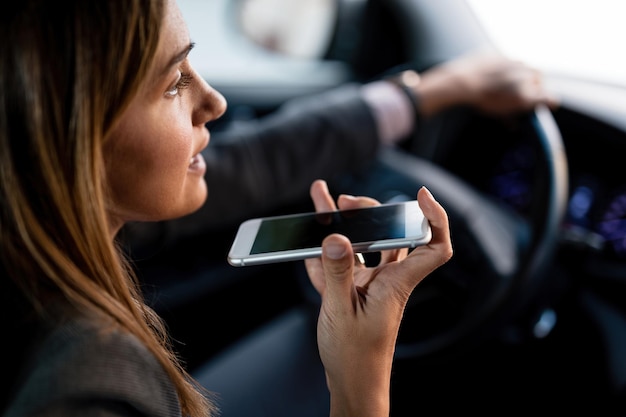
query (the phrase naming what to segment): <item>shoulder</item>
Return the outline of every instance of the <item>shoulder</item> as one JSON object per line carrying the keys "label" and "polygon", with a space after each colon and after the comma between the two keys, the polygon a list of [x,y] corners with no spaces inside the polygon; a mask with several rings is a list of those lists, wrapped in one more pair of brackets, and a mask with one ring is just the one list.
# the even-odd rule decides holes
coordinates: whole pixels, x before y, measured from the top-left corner
{"label": "shoulder", "polygon": [[100,415],[141,415],[152,416],[179,415],[177,395],[172,382],[156,359],[136,337],[120,330],[101,332],[99,326],[85,320],[74,320],[54,329],[44,338],[23,369],[19,388],[7,416],[27,415],[34,413],[45,415],[87,415],[94,412]]}

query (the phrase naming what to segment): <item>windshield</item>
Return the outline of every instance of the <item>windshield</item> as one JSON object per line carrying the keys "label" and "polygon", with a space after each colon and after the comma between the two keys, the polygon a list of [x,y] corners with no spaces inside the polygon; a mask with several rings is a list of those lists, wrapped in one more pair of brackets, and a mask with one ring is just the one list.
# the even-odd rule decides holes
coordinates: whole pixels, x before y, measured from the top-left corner
{"label": "windshield", "polygon": [[626,37],[626,26],[623,21],[626,14],[626,0],[613,0],[467,0],[477,16],[496,45],[502,52],[511,57],[518,58],[529,64],[548,72],[626,86],[626,55],[624,44]]}

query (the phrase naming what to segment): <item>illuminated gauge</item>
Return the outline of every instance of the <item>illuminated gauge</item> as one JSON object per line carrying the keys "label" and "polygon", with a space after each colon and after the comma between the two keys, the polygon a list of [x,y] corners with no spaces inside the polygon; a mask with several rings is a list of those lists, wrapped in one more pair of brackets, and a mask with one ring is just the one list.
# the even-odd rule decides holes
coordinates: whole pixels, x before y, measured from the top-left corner
{"label": "illuminated gauge", "polygon": [[567,217],[570,222],[583,226],[588,224],[589,213],[594,201],[595,193],[591,187],[584,185],[574,187],[567,209]]}
{"label": "illuminated gauge", "polygon": [[597,226],[597,232],[606,239],[608,245],[620,256],[626,256],[626,192],[621,192],[612,199],[602,214]]}
{"label": "illuminated gauge", "polygon": [[567,224],[579,226],[588,229],[592,229],[595,224],[593,219],[594,215],[594,209],[598,204],[598,198],[601,196],[603,187],[601,187],[600,182],[593,176],[583,174],[579,174],[572,181],[572,189],[567,207],[566,218],[565,220]]}

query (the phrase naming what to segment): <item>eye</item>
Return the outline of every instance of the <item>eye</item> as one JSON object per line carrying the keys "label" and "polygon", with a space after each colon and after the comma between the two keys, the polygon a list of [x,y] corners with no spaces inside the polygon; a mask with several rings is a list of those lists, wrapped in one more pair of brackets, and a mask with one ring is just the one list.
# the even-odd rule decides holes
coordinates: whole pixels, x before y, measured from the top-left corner
{"label": "eye", "polygon": [[192,83],[193,77],[191,73],[181,72],[179,78],[174,86],[164,94],[169,97],[173,97],[180,94],[181,90],[185,89]]}

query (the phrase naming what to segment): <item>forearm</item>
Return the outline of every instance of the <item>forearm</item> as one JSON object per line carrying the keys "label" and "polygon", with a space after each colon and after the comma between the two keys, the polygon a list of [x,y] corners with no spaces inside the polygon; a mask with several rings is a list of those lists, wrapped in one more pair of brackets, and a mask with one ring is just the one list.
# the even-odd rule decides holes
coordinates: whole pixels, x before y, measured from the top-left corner
{"label": "forearm", "polygon": [[388,417],[390,412],[390,396],[391,362],[383,359],[371,361],[369,365],[359,364],[354,368],[358,371],[346,380],[340,380],[335,383],[329,378],[329,387],[331,395],[330,417]]}

